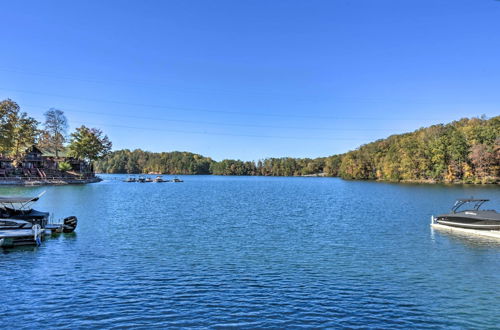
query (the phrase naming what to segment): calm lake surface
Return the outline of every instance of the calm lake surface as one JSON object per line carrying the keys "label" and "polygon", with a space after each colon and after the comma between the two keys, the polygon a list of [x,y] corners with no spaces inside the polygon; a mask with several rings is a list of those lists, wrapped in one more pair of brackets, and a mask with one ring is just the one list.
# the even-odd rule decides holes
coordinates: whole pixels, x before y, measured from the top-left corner
{"label": "calm lake surface", "polygon": [[41,247],[0,250],[0,328],[215,327],[301,327],[458,328],[491,328],[500,325],[500,242],[430,231],[430,215],[448,211],[456,198],[472,196],[490,198],[489,208],[500,209],[500,191],[499,187],[391,184],[340,180],[335,178],[297,178],[186,176],[183,183],[121,183],[126,176],[103,175],[104,182],[89,185],[27,188],[1,187],[0,194],[32,195],[47,191],[35,208],[53,212],[58,219],[73,214],[80,218],[76,234],[47,239]]}

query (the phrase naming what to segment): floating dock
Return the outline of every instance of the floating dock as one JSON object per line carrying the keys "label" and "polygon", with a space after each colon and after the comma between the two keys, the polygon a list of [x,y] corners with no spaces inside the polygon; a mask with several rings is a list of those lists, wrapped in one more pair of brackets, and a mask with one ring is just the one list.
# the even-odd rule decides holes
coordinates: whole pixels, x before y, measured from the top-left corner
{"label": "floating dock", "polygon": [[34,245],[39,246],[42,240],[45,233],[45,230],[38,225],[34,225],[33,228],[25,229],[16,229],[0,230],[0,247],[10,247],[30,245]]}
{"label": "floating dock", "polygon": [[439,230],[451,232],[474,235],[483,237],[488,238],[496,239],[500,240],[500,231],[498,230],[480,230],[463,228],[455,227],[448,226],[436,223],[432,223],[431,226],[433,228]]}
{"label": "floating dock", "polygon": [[29,245],[40,246],[43,240],[45,240],[45,236],[49,236],[55,234],[73,232],[73,230],[66,229],[68,224],[76,226],[76,218],[72,217],[68,217],[72,219],[66,220],[66,224],[51,224],[53,223],[46,224],[44,228],[36,224],[31,227],[33,228],[5,229],[0,229],[0,248],[9,248],[19,246],[25,246]]}

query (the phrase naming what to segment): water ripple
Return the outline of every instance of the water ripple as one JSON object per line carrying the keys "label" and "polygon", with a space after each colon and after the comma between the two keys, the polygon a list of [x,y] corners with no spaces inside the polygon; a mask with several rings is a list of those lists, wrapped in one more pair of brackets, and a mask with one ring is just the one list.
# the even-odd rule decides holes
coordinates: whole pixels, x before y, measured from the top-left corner
{"label": "water ripple", "polygon": [[[487,187],[404,185],[346,181],[324,178],[248,178],[186,177],[184,184],[128,184],[115,180],[84,186],[50,187],[38,207],[52,211],[61,216],[76,214],[80,220],[76,235],[64,235],[47,240],[42,247],[4,251],[0,257],[1,296],[4,303],[0,304],[0,328],[6,328],[160,328],[429,328],[495,328],[499,323],[500,244],[430,232],[428,220],[431,214],[444,211],[455,197],[475,195],[500,200],[500,190]],[[11,188],[0,187],[4,194],[12,193]],[[36,193],[38,188],[27,188],[26,193]]]}

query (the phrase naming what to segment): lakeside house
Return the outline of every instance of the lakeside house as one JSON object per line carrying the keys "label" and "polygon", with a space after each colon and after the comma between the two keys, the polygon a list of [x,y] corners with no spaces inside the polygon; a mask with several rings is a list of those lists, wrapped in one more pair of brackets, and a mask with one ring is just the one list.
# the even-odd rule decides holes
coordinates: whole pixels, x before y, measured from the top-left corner
{"label": "lakeside house", "polygon": [[[82,160],[67,156],[65,151],[59,152],[57,158],[54,153],[41,149],[34,144],[25,151],[23,158],[17,161],[13,158],[0,154],[0,179],[16,178],[21,179],[87,179],[95,177],[92,164]],[[63,162],[69,164],[70,168],[64,172],[59,169],[59,164]]]}

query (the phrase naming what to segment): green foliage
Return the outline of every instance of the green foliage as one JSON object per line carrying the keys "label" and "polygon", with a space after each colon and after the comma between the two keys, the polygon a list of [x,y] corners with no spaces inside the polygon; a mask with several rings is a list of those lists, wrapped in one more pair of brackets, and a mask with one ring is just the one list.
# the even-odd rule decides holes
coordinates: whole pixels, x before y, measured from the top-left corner
{"label": "green foliage", "polygon": [[[225,159],[219,162],[215,162],[210,158],[187,152],[169,152],[157,153],[147,152],[139,149],[134,151],[126,150],[120,150],[112,152],[106,157],[100,160],[96,164],[96,171],[106,173],[150,173],[173,174],[204,174],[227,175],[257,175],[280,176],[296,176],[321,173],[325,165],[325,158],[309,159],[279,158],[272,158],[261,160],[257,162]],[[335,169],[332,169],[332,173],[337,173]],[[333,156],[334,159],[338,159],[338,156]]]}
{"label": "green foliage", "polygon": [[[488,183],[498,183],[500,176],[500,116],[492,118],[465,118],[446,125],[442,124],[420,129],[411,133],[396,135],[361,146],[357,149],[344,154],[315,159],[303,158],[271,158],[255,161],[257,162],[226,159],[218,162],[203,156],[187,152],[173,152],[153,153],[140,150],[121,150],[110,153],[112,145],[107,136],[99,129],[82,126],[72,133],[67,155],[91,162],[97,160],[96,167],[97,171],[107,173],[146,173],[287,176],[313,175],[318,174],[354,179],[398,181]],[[64,145],[68,121],[61,110],[51,109],[45,114],[44,130],[39,131],[37,121],[20,110],[18,104],[9,99],[0,102],[0,154],[11,156],[17,161],[21,160],[24,150],[38,140],[39,146],[56,154],[65,149]],[[67,169],[69,164],[60,163],[60,170]]]}
{"label": "green foliage", "polygon": [[[11,157],[15,164],[19,164],[22,161],[25,150],[32,145],[36,144],[44,150],[53,152],[57,158],[59,152],[65,150],[66,133],[68,125],[65,117],[63,111],[55,109],[51,109],[44,114],[46,118],[43,131],[38,128],[39,123],[33,118],[28,116],[26,112],[22,112],[18,104],[10,99],[0,101],[0,154]],[[103,135],[102,131],[98,129],[82,126],[71,134],[71,142],[69,147],[70,155],[74,157],[88,161],[93,161],[109,153],[111,147],[111,143],[107,136]],[[61,171],[68,167],[61,163]]]}
{"label": "green foliage", "polygon": [[72,168],[71,164],[70,164],[67,162],[59,162],[58,167],[59,171],[65,172],[71,170]]}
{"label": "green foliage", "polygon": [[481,118],[463,119],[444,125],[435,125],[427,128],[423,128],[411,133],[397,135],[362,146],[341,156],[342,158],[338,175],[344,178],[355,179],[374,179],[392,181],[449,182],[461,182],[494,183],[499,182],[500,172],[500,116],[489,119]]}
{"label": "green foliage", "polygon": [[16,160],[20,158],[27,147],[34,144],[39,133],[37,128],[38,122],[33,118],[28,116],[25,112],[21,112],[18,104],[9,99],[0,102],[0,153],[7,155],[13,156]]}
{"label": "green foliage", "polygon": [[312,175],[322,173],[328,176],[338,176],[348,179],[431,182],[497,183],[500,179],[500,116],[489,119],[481,118],[464,119],[445,125],[436,125],[426,128],[422,128],[411,133],[396,135],[361,146],[356,150],[340,155],[314,159],[304,158],[271,158],[259,160],[255,162],[227,159],[217,162],[202,156],[185,152],[153,153],[137,150],[132,151],[126,150],[115,151],[105,158],[96,163],[96,167],[99,172],[112,173],[146,173],[240,175],[291,176]]}
{"label": "green foliage", "polygon": [[71,139],[68,148],[70,156],[88,161],[94,161],[108,154],[111,150],[112,144],[108,138],[101,130],[94,128],[88,128],[82,125],[81,127],[77,128],[75,132],[71,134]]}
{"label": "green foliage", "polygon": [[240,160],[230,160],[226,159],[219,162],[212,162],[210,168],[211,173],[217,175],[256,175],[257,171],[256,166],[254,162],[244,162]]}
{"label": "green foliage", "polygon": [[211,174],[210,167],[214,160],[199,155],[187,152],[169,152],[157,153],[147,152],[139,149],[132,151],[126,149],[112,152],[106,157],[96,163],[96,171],[106,173],[149,173],[172,174]]}

